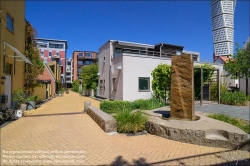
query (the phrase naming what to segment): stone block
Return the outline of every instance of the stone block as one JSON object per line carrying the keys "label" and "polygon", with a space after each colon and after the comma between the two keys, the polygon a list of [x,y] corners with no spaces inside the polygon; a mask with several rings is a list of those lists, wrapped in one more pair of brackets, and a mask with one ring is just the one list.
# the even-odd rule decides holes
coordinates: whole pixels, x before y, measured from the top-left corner
{"label": "stone block", "polygon": [[89,106],[87,110],[87,114],[97,123],[104,132],[117,132],[117,126],[116,121],[113,117],[99,109],[93,106]]}
{"label": "stone block", "polygon": [[193,68],[193,57],[190,55],[181,55],[179,56],[172,56],[172,65],[171,86],[171,106],[170,104],[171,109],[170,113],[171,117],[181,119],[186,119],[193,120],[194,116],[194,86],[193,88],[194,82],[193,77],[194,73]]}

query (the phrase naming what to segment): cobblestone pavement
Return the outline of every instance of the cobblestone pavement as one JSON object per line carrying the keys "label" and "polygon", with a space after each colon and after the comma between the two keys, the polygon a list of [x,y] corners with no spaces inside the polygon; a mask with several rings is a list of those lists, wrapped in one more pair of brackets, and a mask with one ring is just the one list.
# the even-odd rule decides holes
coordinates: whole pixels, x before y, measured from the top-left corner
{"label": "cobblestone pavement", "polygon": [[250,106],[233,106],[229,105],[219,104],[215,102],[203,101],[203,105],[201,107],[199,101],[195,101],[195,110],[204,112],[209,113],[219,113],[231,116],[231,117],[235,117],[246,120],[250,121]]}
{"label": "cobblestone pavement", "polygon": [[[249,164],[249,152],[238,151],[237,155],[229,155],[233,152],[224,152],[226,149],[202,146],[178,142],[151,135],[127,136],[123,134],[119,134],[109,135],[103,132],[95,122],[86,114],[72,114],[70,115],[54,115],[46,116],[24,117],[2,128],[1,129],[1,165],[143,165],[147,164],[154,165],[209,165],[225,163],[227,159],[232,161],[232,156],[236,159],[243,159],[248,158],[248,161],[241,161],[237,165]],[[49,114],[54,113],[66,112],[67,109],[73,112],[80,112],[83,108],[83,100],[92,100],[86,97],[82,97],[77,94],[71,93],[67,96],[53,99],[35,111],[43,113],[45,112]],[[73,101],[71,107],[66,105]],[[79,105],[76,101],[82,102]],[[236,160],[232,164],[236,165]],[[49,110],[53,105],[53,109]],[[39,110],[43,108],[44,110]]]}

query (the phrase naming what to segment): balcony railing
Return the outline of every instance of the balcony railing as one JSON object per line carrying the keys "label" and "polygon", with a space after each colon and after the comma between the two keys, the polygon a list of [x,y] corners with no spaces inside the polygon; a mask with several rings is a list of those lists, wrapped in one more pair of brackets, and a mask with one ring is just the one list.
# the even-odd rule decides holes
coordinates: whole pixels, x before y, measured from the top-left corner
{"label": "balcony railing", "polygon": [[[113,54],[112,57],[113,58],[117,57],[123,54],[124,53],[130,54],[141,55],[148,56],[159,57],[169,58],[173,57],[171,56],[175,54],[171,53],[166,53],[162,52],[162,53],[154,51],[141,50],[137,49],[124,48],[122,49],[121,49]],[[194,61],[198,61],[199,57],[198,59],[197,55],[192,56],[194,57]]]}
{"label": "balcony railing", "polygon": [[151,56],[162,57],[171,58],[171,55],[173,54],[167,53],[162,53],[154,51],[150,51],[137,49],[136,49],[125,48],[121,49],[113,54],[113,58],[114,58],[121,55],[121,54],[126,53],[131,54],[142,55]]}

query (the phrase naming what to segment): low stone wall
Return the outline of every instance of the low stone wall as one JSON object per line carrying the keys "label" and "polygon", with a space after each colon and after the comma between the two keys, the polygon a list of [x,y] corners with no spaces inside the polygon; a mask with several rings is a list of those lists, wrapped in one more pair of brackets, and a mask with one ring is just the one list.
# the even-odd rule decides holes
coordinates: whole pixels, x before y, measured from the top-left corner
{"label": "low stone wall", "polygon": [[[208,120],[205,116],[199,115],[202,119],[195,122],[194,126],[189,125],[189,122],[181,121],[180,123],[176,120],[165,120],[158,116],[154,116],[150,115],[150,117],[146,125],[146,129],[148,133],[159,136],[165,138],[181,142],[190,143],[200,145],[216,147],[234,149],[238,147],[242,150],[250,150],[250,146],[249,143],[242,147],[240,145],[249,140],[249,135],[245,133],[239,129],[238,130],[234,129],[235,131],[226,129],[230,128],[234,128],[236,126],[227,126],[231,124],[221,124],[225,122],[222,122],[211,119]],[[210,128],[209,126],[211,122],[216,124],[220,126],[222,125],[226,125],[224,129],[224,127],[216,128],[212,125]],[[144,112],[149,115],[149,113]],[[206,125],[206,127],[202,126]]]}
{"label": "low stone wall", "polygon": [[99,125],[104,132],[117,132],[117,128],[116,121],[113,117],[99,109],[93,106],[89,106],[87,110],[87,114]]}

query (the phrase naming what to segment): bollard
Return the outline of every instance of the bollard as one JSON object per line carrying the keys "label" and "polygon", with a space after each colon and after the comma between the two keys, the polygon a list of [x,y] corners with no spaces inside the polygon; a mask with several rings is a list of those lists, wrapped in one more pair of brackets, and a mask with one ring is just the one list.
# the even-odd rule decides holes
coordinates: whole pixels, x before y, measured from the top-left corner
{"label": "bollard", "polygon": [[91,101],[84,101],[84,108],[83,112],[87,113],[88,106],[91,106]]}

